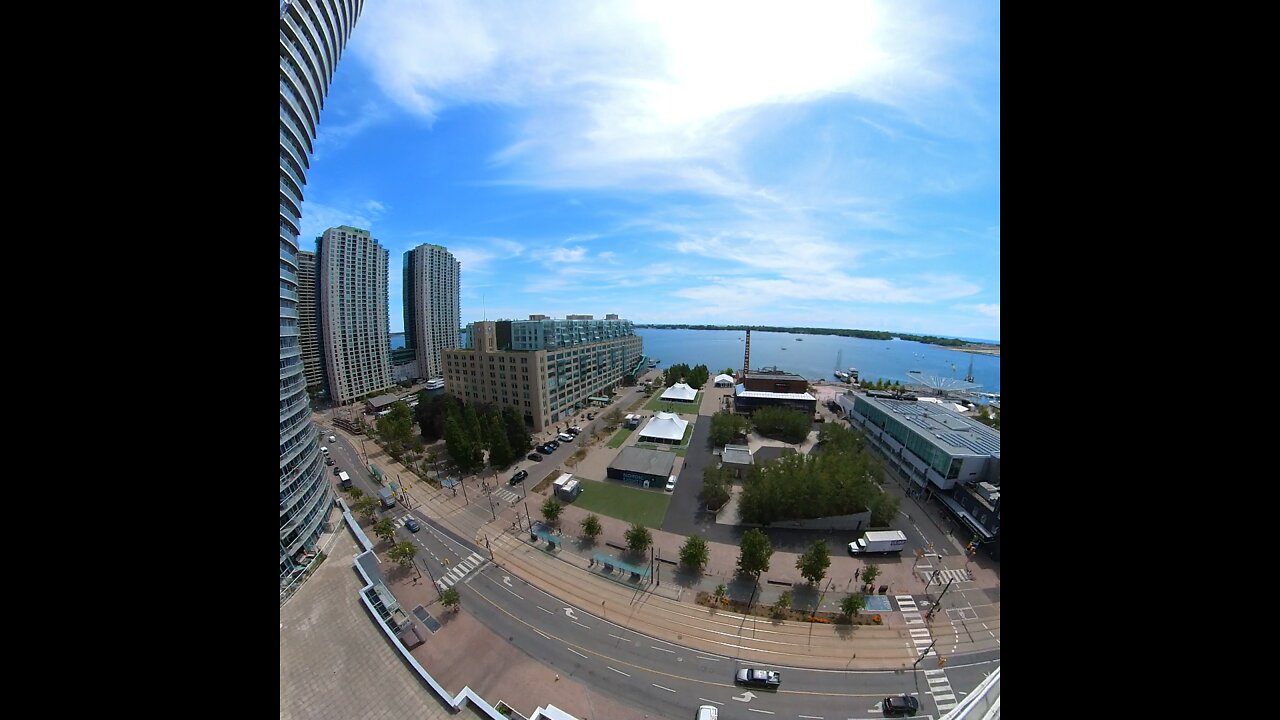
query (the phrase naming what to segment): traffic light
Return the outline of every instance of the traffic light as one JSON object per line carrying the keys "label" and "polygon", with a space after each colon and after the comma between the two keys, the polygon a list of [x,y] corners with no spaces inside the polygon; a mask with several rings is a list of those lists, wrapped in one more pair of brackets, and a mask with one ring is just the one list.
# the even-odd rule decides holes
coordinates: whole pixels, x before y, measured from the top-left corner
{"label": "traffic light", "polygon": [[942,656],[938,656],[938,667],[944,667],[947,662],[947,658]]}

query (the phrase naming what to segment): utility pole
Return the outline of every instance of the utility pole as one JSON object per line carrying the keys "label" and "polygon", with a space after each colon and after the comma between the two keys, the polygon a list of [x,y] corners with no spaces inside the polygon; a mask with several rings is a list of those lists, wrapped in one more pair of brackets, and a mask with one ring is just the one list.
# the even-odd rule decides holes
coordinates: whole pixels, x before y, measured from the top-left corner
{"label": "utility pole", "polygon": [[936,644],[937,640],[936,637],[927,649],[922,653],[919,656],[913,665],[913,669],[918,665],[921,660],[931,651]]}
{"label": "utility pole", "polygon": [[469,498],[467,495],[465,483],[465,478],[460,475],[458,481],[461,485],[463,490],[464,499],[468,505],[469,503]]}
{"label": "utility pole", "polygon": [[[432,582],[432,583],[437,589],[438,600],[442,598],[441,591],[433,576],[430,571],[429,567],[424,560],[421,565],[427,570],[427,573]],[[415,566],[417,563],[415,560]]]}

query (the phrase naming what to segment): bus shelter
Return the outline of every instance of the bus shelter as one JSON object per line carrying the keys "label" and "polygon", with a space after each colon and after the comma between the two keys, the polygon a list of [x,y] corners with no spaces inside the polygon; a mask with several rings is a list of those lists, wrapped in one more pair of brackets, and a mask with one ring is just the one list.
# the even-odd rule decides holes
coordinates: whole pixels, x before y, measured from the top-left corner
{"label": "bus shelter", "polygon": [[593,555],[594,561],[603,565],[606,571],[611,572],[615,568],[621,571],[631,573],[633,579],[646,578],[650,575],[650,568],[646,565],[635,565],[627,562],[615,556],[606,553],[598,552]]}

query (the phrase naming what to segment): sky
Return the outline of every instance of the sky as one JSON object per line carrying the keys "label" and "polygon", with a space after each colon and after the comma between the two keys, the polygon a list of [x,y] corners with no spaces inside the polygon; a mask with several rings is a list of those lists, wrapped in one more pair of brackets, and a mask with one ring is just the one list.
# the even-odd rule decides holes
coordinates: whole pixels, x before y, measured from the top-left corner
{"label": "sky", "polygon": [[999,340],[1000,179],[999,6],[997,2],[616,2],[376,0],[366,4],[333,79],[321,118],[302,208],[302,247],[310,250],[326,228],[344,224],[369,230],[390,253],[389,310],[391,331],[403,330],[403,252],[424,242],[445,246],[461,263],[461,321],[613,313],[638,323],[731,324],[847,328]]}

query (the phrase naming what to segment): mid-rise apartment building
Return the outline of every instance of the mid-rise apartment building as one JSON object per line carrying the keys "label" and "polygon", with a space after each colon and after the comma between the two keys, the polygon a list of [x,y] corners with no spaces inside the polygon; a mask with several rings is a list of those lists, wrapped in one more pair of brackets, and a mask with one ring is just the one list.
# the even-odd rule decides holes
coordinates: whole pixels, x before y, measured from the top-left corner
{"label": "mid-rise apartment building", "polygon": [[635,334],[633,324],[610,313],[604,320],[594,320],[592,316],[572,315],[560,320],[532,314],[529,320],[508,320],[477,322],[467,325],[468,347],[442,351],[446,391],[468,402],[487,402],[516,408],[535,433],[567,418],[619,384],[641,359],[643,348],[641,336]]}
{"label": "mid-rise apartment building", "polygon": [[403,294],[406,347],[415,350],[418,377],[433,379],[444,377],[441,362],[441,350],[459,348],[460,306],[460,262],[444,247],[431,244],[423,244],[404,253],[403,282],[402,290]]}
{"label": "mid-rise apartment building", "polygon": [[388,310],[388,283],[389,253],[365,230],[348,226],[327,229],[317,241],[317,266],[321,335],[329,392],[333,403],[345,404],[394,385],[390,359],[390,340]]}

